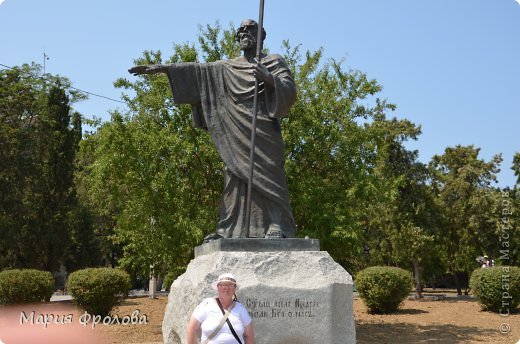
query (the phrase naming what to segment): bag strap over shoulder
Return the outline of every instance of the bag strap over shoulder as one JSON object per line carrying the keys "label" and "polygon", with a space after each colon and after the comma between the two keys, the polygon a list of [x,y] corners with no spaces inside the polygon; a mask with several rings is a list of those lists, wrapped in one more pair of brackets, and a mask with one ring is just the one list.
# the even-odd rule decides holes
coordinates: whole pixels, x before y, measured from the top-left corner
{"label": "bag strap over shoulder", "polygon": [[[229,319],[226,318],[227,323],[233,335],[239,344],[243,344],[242,343],[239,337],[233,327]],[[229,312],[226,310],[225,311],[221,304],[219,299],[217,298],[216,300],[223,314],[225,314],[225,312]],[[233,302],[231,308],[230,306],[230,311],[232,310],[235,304],[235,302]]]}
{"label": "bag strap over shoulder", "polygon": [[221,329],[227,320],[229,324],[229,322],[228,318],[235,304],[233,303],[228,311],[227,309],[224,311],[217,297],[216,301],[224,315],[218,325],[214,330],[206,339],[203,344],[207,344],[212,338],[216,336],[216,335]]}

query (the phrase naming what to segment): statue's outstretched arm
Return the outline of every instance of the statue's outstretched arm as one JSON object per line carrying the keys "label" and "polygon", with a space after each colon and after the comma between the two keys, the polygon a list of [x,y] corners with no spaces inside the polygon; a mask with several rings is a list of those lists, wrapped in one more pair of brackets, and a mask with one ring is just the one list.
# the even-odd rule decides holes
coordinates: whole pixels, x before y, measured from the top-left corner
{"label": "statue's outstretched arm", "polygon": [[166,73],[168,68],[164,65],[158,64],[156,65],[141,65],[135,66],[129,69],[128,70],[130,74],[136,75],[147,74]]}

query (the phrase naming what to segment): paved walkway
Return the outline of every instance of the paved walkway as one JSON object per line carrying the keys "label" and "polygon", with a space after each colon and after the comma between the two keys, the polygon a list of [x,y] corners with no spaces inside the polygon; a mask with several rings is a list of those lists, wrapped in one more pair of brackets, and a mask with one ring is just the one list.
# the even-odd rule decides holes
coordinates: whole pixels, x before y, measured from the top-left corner
{"label": "paved walkway", "polygon": [[[71,295],[63,293],[54,293],[51,297],[50,301],[52,302],[69,301],[73,299]],[[140,290],[130,290],[128,297],[129,298],[146,297],[150,296],[149,295],[148,291]],[[158,296],[166,296],[168,295],[168,291],[157,291],[156,294]]]}

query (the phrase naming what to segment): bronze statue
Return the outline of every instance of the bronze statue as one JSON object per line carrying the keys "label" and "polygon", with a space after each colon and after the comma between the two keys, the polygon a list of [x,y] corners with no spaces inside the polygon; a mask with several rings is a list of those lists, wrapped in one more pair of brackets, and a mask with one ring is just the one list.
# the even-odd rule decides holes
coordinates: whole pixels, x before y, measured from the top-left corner
{"label": "bronze statue", "polygon": [[[143,74],[166,73],[169,78],[174,100],[177,104],[192,104],[194,126],[208,130],[217,150],[225,165],[225,184],[221,202],[220,217],[215,233],[207,237],[205,241],[221,238],[243,237],[264,238],[294,237],[296,229],[290,205],[284,166],[284,147],[278,118],[284,116],[295,102],[296,96],[296,88],[290,72],[282,56],[275,54],[261,55],[261,64],[255,61],[255,49],[257,42],[258,25],[253,19],[243,20],[235,38],[244,54],[238,58],[208,63],[177,63],[169,65],[143,65],[130,68],[129,72],[135,75]],[[251,226],[248,232],[245,217],[250,146],[251,142],[253,101],[255,90],[255,77],[259,81],[256,127],[256,144],[251,199]],[[266,36],[262,29],[262,40]]]}

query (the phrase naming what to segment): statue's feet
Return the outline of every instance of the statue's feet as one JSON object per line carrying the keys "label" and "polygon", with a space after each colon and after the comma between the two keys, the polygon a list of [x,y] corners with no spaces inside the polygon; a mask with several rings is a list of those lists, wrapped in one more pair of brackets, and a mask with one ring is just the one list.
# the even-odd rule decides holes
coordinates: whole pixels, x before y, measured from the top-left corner
{"label": "statue's feet", "polygon": [[267,239],[273,239],[288,238],[278,225],[270,225],[270,226],[264,238]]}
{"label": "statue's feet", "polygon": [[203,243],[208,243],[212,241],[217,240],[225,238],[217,233],[212,233],[204,238]]}

